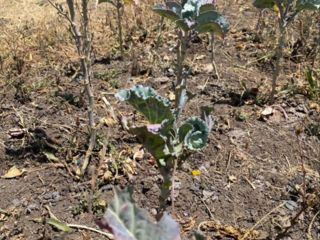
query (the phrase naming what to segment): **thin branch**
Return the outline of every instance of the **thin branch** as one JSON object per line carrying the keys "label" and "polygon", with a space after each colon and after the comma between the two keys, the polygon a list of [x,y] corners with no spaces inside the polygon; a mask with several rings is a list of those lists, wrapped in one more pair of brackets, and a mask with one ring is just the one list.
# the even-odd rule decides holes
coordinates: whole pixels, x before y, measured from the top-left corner
{"label": "thin branch", "polygon": [[88,227],[83,225],[73,224],[67,224],[68,227],[73,228],[79,229],[86,230],[98,233],[106,237],[111,240],[115,239],[113,238],[115,237],[111,234],[94,228]]}

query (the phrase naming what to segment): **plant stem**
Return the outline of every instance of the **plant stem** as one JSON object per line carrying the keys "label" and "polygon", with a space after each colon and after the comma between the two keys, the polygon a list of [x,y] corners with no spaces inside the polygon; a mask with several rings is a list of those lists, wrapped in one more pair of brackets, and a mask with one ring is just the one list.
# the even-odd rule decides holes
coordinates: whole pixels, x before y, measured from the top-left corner
{"label": "plant stem", "polygon": [[167,208],[167,201],[170,196],[171,196],[171,201],[175,201],[172,197],[173,186],[174,177],[178,159],[174,158],[170,158],[165,160],[166,164],[167,165],[163,166],[158,164],[159,169],[160,173],[163,178],[163,183],[162,183],[160,188],[161,192],[159,198],[159,209],[157,217],[158,221],[160,219]]}
{"label": "plant stem", "polygon": [[121,21],[122,23],[121,11],[120,11],[123,6],[124,5],[122,5],[120,0],[117,0],[117,4],[116,6],[117,12],[117,16],[118,32],[118,38],[119,44],[121,55],[122,58],[124,54],[123,45],[123,39],[122,30],[122,26]]}
{"label": "plant stem", "polygon": [[218,72],[217,66],[215,62],[215,54],[214,43],[215,37],[213,31],[211,34],[210,44],[211,50],[211,58],[212,66],[216,76],[217,76],[218,81],[220,81],[220,76]]}
{"label": "plant stem", "polygon": [[83,74],[85,90],[88,98],[88,107],[89,129],[90,138],[89,142],[89,146],[84,159],[81,169],[81,173],[84,174],[89,162],[89,159],[92,153],[96,140],[96,133],[94,115],[95,102],[94,97],[93,90],[90,79],[91,77],[91,57],[90,59],[91,51],[91,36],[89,28],[89,19],[88,0],[82,0],[81,5],[82,3],[82,11],[83,31],[82,54],[80,62],[81,62],[81,70]]}
{"label": "plant stem", "polygon": [[172,183],[172,176],[171,171],[169,174],[168,171],[169,168],[165,167],[160,167],[160,172],[163,177],[163,183],[162,183],[160,188],[161,192],[159,198],[159,205],[158,217],[158,221],[162,216],[165,211],[166,211],[167,207],[167,200],[170,196],[170,187]]}
{"label": "plant stem", "polygon": [[183,72],[183,66],[186,55],[186,47],[187,43],[188,33],[187,31],[179,31],[178,35],[179,39],[177,51],[177,78],[175,86],[175,104],[177,119],[180,114],[183,108],[185,103],[184,103],[182,98],[185,93],[186,89],[186,79],[184,79]]}
{"label": "plant stem", "polygon": [[179,39],[177,49],[177,76],[176,87],[180,86],[182,84],[183,80],[183,65],[185,57],[186,49],[186,38],[187,32],[181,31],[179,31],[178,36]]}
{"label": "plant stem", "polygon": [[280,35],[279,37],[277,46],[276,51],[275,69],[274,69],[272,77],[272,88],[269,101],[272,103],[274,102],[274,98],[276,91],[276,86],[277,80],[279,76],[280,70],[280,65],[283,55],[283,51],[285,40],[285,32],[284,19],[281,17],[279,17],[279,25]]}
{"label": "plant stem", "polygon": [[164,22],[164,17],[161,17],[161,19],[158,27],[158,31],[156,44],[155,49],[158,50],[161,42],[162,34],[162,30]]}
{"label": "plant stem", "polygon": [[174,162],[173,170],[171,180],[171,201],[172,209],[171,213],[174,218],[175,215],[175,203],[174,205],[175,201],[175,179],[176,171],[178,163],[178,159],[175,159]]}

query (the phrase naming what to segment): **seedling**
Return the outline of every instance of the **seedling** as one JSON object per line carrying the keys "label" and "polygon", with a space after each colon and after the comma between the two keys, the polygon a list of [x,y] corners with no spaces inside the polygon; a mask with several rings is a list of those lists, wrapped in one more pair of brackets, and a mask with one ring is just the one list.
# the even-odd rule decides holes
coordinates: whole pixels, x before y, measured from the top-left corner
{"label": "seedling", "polygon": [[277,14],[279,33],[280,31],[277,46],[275,52],[275,66],[272,77],[272,87],[270,95],[270,102],[272,103],[274,102],[274,98],[276,91],[276,86],[277,80],[279,76],[280,70],[280,65],[283,55],[283,51],[285,43],[285,31],[288,25],[293,22],[295,18],[298,14],[304,10],[320,10],[320,0],[255,0],[253,3],[254,6],[260,9],[273,9]]}
{"label": "seedling", "polygon": [[178,28],[177,61],[177,68],[176,72],[177,76],[176,87],[176,106],[178,106],[180,97],[186,87],[186,81],[183,75],[183,65],[186,55],[186,50],[190,37],[190,33],[195,30],[199,33],[213,33],[222,36],[229,30],[229,24],[225,17],[218,12],[217,12],[214,4],[215,0],[181,0],[180,3],[168,1],[163,5],[157,5],[152,9],[161,16],[174,22]]}
{"label": "seedling", "polygon": [[190,98],[186,92],[180,95],[179,104],[176,108],[172,109],[171,104],[169,100],[157,94],[153,88],[138,85],[129,89],[118,92],[116,96],[119,100],[128,102],[132,106],[148,120],[149,124],[137,127],[130,127],[129,132],[137,136],[143,145],[152,155],[156,161],[158,167],[163,179],[163,183],[161,187],[160,206],[160,213],[166,209],[166,201],[170,195],[170,187],[172,195],[174,190],[173,178],[177,166],[187,159],[190,154],[203,148],[207,142],[209,132],[212,126],[212,122],[209,116],[209,109],[204,109],[202,118],[195,117],[191,117],[181,122],[179,120],[180,111]]}
{"label": "seedling", "polygon": [[118,34],[118,41],[120,49],[121,55],[122,58],[124,53],[123,44],[123,40],[122,23],[122,12],[124,5],[121,0],[99,0],[98,3],[105,3],[103,2],[109,3],[115,7],[117,12],[117,16]]}

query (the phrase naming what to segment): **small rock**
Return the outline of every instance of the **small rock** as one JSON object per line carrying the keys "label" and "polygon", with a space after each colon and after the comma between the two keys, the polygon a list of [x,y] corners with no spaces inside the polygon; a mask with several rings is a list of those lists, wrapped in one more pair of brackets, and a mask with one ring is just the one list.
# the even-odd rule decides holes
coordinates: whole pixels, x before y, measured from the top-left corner
{"label": "small rock", "polygon": [[28,214],[29,213],[30,213],[35,210],[39,210],[39,208],[37,204],[32,204],[28,205],[26,210]]}
{"label": "small rock", "polygon": [[274,110],[273,109],[273,108],[269,106],[267,107],[261,112],[261,116],[268,116],[272,115]]}
{"label": "small rock", "polygon": [[154,208],[153,207],[150,211],[151,215],[156,216],[157,214],[157,210]]}
{"label": "small rock", "polygon": [[18,199],[13,199],[12,202],[13,206],[16,207],[17,207],[21,205],[21,201]]}
{"label": "small rock", "polygon": [[298,207],[297,203],[291,200],[287,201],[286,201],[285,205],[287,209],[291,210],[292,211]]}

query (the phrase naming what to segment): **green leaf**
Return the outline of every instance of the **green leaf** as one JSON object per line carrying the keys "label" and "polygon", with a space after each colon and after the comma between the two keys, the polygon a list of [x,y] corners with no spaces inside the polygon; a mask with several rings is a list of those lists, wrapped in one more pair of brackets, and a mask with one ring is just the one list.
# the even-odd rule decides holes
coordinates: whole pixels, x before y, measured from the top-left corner
{"label": "green leaf", "polygon": [[199,15],[196,20],[197,20],[197,25],[196,29],[199,33],[208,32],[212,32],[216,33],[220,35],[223,35],[228,32],[229,28],[229,24],[226,18],[222,15],[216,11],[208,11]]}
{"label": "green leaf", "polygon": [[160,15],[161,16],[166,18],[172,21],[176,21],[180,19],[180,15],[176,13],[176,12],[172,10],[167,8],[167,7],[160,5],[155,5],[157,6],[153,7],[153,11]]}
{"label": "green leaf", "polygon": [[208,11],[215,11],[216,9],[215,5],[211,3],[210,4],[208,3],[201,5],[199,9],[199,14],[201,14]]}
{"label": "green leaf", "polygon": [[272,9],[274,6],[276,4],[274,0],[255,0],[253,3],[254,6],[261,9],[267,8]]}
{"label": "green leaf", "polygon": [[64,232],[70,232],[71,230],[71,228],[66,224],[57,219],[53,218],[49,218],[47,221],[47,223],[51,225],[57,229]]}
{"label": "green leaf", "polygon": [[175,22],[177,26],[178,27],[182,29],[182,30],[187,32],[188,31],[191,29],[185,21],[186,20],[180,19]]}
{"label": "green leaf", "polygon": [[106,212],[101,220],[97,221],[97,223],[101,228],[109,230],[114,236],[115,240],[181,240],[179,225],[167,214],[165,212],[159,222],[154,223],[147,214],[145,210],[136,207],[129,191],[120,192],[116,190],[114,199],[109,206]]}
{"label": "green leaf", "polygon": [[184,142],[185,147],[186,147],[190,150],[199,150],[205,146],[207,142],[209,133],[209,130],[207,124],[201,119],[196,117],[192,117],[183,122],[178,131],[179,139]]}
{"label": "green leaf", "polygon": [[320,0],[297,0],[296,7],[299,10],[319,10],[320,8]]}
{"label": "green leaf", "polygon": [[172,11],[178,15],[179,16],[181,16],[182,7],[179,3],[171,1],[169,1],[165,3],[168,9]]}
{"label": "green leaf", "polygon": [[161,124],[165,119],[170,121],[174,119],[174,116],[171,110],[171,104],[169,100],[157,94],[155,90],[149,87],[145,87],[140,85],[138,85],[126,90],[122,90],[115,95],[119,100],[128,102],[131,105],[138,111],[146,117],[150,123],[155,124]]}
{"label": "green leaf", "polygon": [[[168,148],[166,144],[166,137],[161,135],[160,136],[159,130],[157,131],[153,131],[152,128],[154,126],[147,126],[131,128],[129,131],[137,137],[141,143],[152,155],[156,160],[162,159],[166,159],[168,156],[169,152]],[[161,126],[157,127],[161,129]]]}

